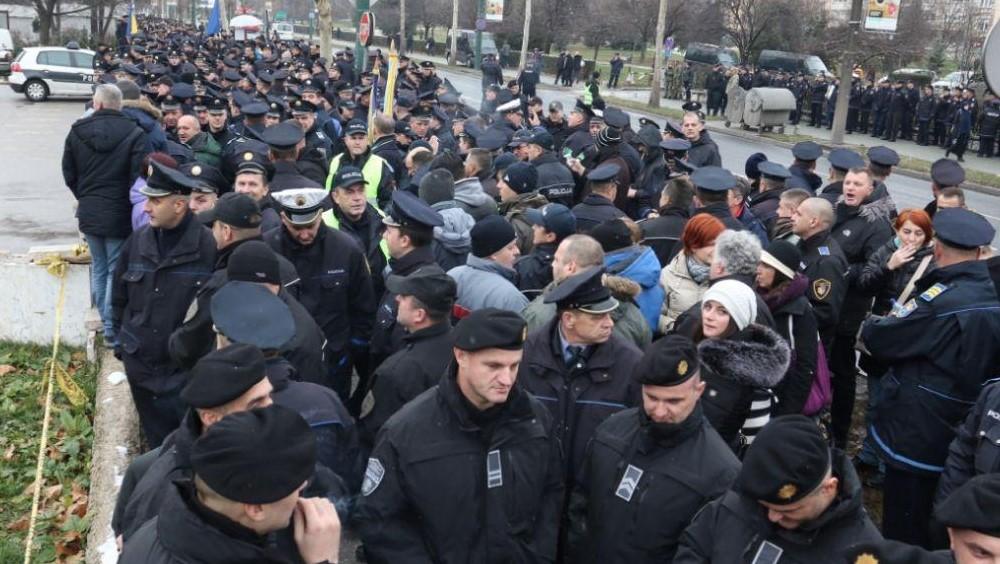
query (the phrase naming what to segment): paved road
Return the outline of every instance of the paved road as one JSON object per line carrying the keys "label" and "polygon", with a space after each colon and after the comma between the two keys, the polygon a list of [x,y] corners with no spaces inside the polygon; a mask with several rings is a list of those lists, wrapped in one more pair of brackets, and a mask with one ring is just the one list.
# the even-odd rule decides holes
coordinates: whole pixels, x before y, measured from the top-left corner
{"label": "paved road", "polygon": [[[712,132],[712,137],[719,146],[724,166],[736,173],[743,174],[745,161],[752,153],[763,152],[773,161],[790,164],[793,159],[790,150],[767,142],[749,140],[739,136]],[[932,199],[929,181],[901,175],[893,175],[887,183],[898,209],[914,207],[922,208]],[[478,107],[481,90],[479,77],[470,73],[438,70],[438,73],[448,78],[470,105]],[[1000,198],[986,194],[966,191],[967,205],[987,217],[1000,232]],[[542,86],[538,90],[538,95],[547,103],[554,100],[560,101],[567,110],[575,105],[576,92]],[[818,174],[825,177],[830,166],[824,157],[818,163]],[[645,113],[630,111],[633,127],[637,127],[637,119]],[[665,119],[656,116],[646,115],[662,124]],[[994,240],[994,246],[1000,246],[1000,233]]]}

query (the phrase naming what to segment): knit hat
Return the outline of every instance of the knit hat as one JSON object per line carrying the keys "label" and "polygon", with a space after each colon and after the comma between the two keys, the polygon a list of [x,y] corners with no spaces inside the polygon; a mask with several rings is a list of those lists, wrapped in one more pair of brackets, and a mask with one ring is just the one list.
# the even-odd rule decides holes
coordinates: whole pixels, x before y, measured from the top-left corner
{"label": "knit hat", "polygon": [[512,225],[503,218],[497,215],[491,215],[477,222],[471,230],[471,250],[473,255],[480,258],[486,258],[499,251],[516,239],[516,233]]}
{"label": "knit hat", "polygon": [[502,180],[509,186],[511,190],[518,194],[524,194],[535,191],[537,187],[538,177],[537,169],[531,164],[524,162],[515,162],[506,169]]}
{"label": "knit hat", "polygon": [[621,131],[614,127],[608,126],[600,131],[597,136],[597,145],[605,147],[614,146],[618,144],[622,141],[622,136]]}
{"label": "knit hat", "polygon": [[428,172],[420,181],[418,191],[419,197],[429,205],[433,205],[440,202],[454,200],[454,179],[450,171],[443,169],[437,169]]}
{"label": "knit hat", "polygon": [[749,178],[755,180],[759,179],[761,175],[759,168],[759,165],[763,162],[767,161],[767,155],[758,152],[751,155],[747,160],[745,164],[745,175]]}
{"label": "knit hat", "polygon": [[730,279],[720,281],[712,285],[704,294],[701,302],[714,301],[722,305],[727,311],[739,330],[743,330],[755,321],[757,310],[757,299],[753,290],[742,282]]}
{"label": "knit hat", "polygon": [[631,232],[625,222],[617,218],[604,221],[592,229],[589,233],[601,246],[605,253],[628,247],[633,244],[631,236]]}

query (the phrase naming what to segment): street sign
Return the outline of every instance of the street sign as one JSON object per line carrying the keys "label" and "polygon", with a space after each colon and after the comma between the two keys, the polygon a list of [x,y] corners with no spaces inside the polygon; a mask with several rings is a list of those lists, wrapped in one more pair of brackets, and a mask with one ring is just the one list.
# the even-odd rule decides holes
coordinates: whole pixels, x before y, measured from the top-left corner
{"label": "street sign", "polygon": [[480,18],[476,20],[475,25],[475,29],[478,31],[485,31],[486,27],[486,20],[481,18]]}
{"label": "street sign", "polygon": [[309,12],[308,17],[309,20],[313,20],[317,17],[316,16],[315,12]]}
{"label": "street sign", "polygon": [[275,12],[274,20],[277,21],[283,21],[287,20],[287,12],[283,10],[280,10]]}
{"label": "street sign", "polygon": [[370,46],[372,38],[374,34],[374,16],[372,12],[365,11],[360,16],[358,28],[358,39],[365,47]]}

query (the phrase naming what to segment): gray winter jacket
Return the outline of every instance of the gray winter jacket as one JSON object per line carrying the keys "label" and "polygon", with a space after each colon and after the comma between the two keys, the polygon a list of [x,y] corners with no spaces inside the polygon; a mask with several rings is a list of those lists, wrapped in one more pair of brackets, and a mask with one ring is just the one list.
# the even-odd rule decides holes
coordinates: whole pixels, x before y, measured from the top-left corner
{"label": "gray winter jacket", "polygon": [[475,177],[462,179],[456,182],[454,186],[455,196],[454,198],[459,207],[464,210],[472,216],[474,220],[478,221],[490,215],[497,213],[497,206],[495,201],[490,195],[485,192],[479,179]]}
{"label": "gray winter jacket", "polygon": [[514,283],[516,272],[493,261],[469,254],[466,265],[453,268],[447,272],[456,281],[458,288],[456,306],[469,312],[489,307],[508,310],[519,313],[528,305],[528,301]]}
{"label": "gray winter jacket", "polygon": [[471,230],[475,223],[473,217],[457,206],[455,201],[451,200],[436,203],[432,206],[442,217],[444,225],[435,227],[433,249],[436,261],[441,268],[446,271],[465,264],[471,247]]}

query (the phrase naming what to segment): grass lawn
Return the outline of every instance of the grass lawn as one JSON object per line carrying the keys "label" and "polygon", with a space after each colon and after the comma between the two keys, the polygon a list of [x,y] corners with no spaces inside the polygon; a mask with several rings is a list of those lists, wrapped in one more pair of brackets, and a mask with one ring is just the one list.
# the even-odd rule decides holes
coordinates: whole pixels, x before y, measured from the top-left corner
{"label": "grass lawn", "polygon": [[[88,400],[81,406],[72,406],[56,385],[54,392],[47,453],[44,465],[44,482],[34,543],[34,562],[82,562],[85,541],[89,523],[87,516],[96,378],[98,367],[87,363],[83,350],[60,347],[60,360],[86,394]],[[37,453],[41,431],[47,375],[45,364],[51,353],[51,348],[2,342],[0,348],[0,484],[0,563],[23,561],[25,538],[28,526]]]}
{"label": "grass lawn", "polygon": [[[651,108],[644,102],[620,98],[612,96],[601,95],[609,105],[635,110],[657,116],[678,120],[682,119],[684,112],[678,109],[664,107],[656,108]],[[716,121],[720,122],[724,120],[723,116],[706,116],[706,121]]]}

